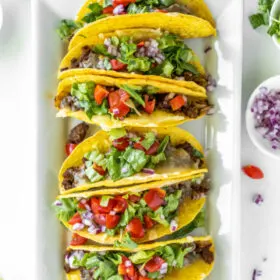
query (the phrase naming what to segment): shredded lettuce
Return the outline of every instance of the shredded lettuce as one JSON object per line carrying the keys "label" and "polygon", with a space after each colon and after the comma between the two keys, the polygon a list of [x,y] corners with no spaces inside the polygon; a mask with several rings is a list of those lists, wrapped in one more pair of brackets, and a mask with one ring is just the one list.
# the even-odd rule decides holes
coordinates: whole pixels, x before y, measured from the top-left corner
{"label": "shredded lettuce", "polygon": [[73,198],[62,198],[58,200],[61,202],[61,205],[57,205],[53,204],[53,207],[55,211],[56,215],[58,219],[63,221],[66,222],[76,213],[77,209],[77,204]]}
{"label": "shredded lettuce", "polygon": [[115,247],[121,247],[125,248],[134,249],[138,247],[138,244],[133,241],[128,233],[125,233],[125,234],[121,241],[115,241],[114,246]]}
{"label": "shredded lettuce", "polygon": [[140,94],[135,91],[132,87],[126,85],[122,85],[121,88],[127,92],[132,98],[140,104],[140,105],[145,106],[145,103]]}
{"label": "shredded lettuce", "polygon": [[150,148],[154,143],[156,139],[156,137],[154,133],[153,132],[149,132],[145,134],[145,136],[144,140],[141,141],[141,145],[147,150],[150,149]]}
{"label": "shredded lettuce", "polygon": [[139,264],[146,263],[148,261],[154,256],[155,252],[151,250],[149,251],[140,251],[130,256],[129,258],[132,262],[132,263],[137,265]]}
{"label": "shredded lettuce", "polygon": [[109,131],[110,137],[111,140],[115,140],[123,137],[127,135],[127,133],[125,129],[126,128],[114,128],[116,129],[112,129]]}

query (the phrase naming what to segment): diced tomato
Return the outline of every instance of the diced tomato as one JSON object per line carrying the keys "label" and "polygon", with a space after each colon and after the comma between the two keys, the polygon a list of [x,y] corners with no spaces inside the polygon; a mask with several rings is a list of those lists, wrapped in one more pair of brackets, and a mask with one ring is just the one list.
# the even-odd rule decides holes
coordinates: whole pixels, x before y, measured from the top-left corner
{"label": "diced tomato", "polygon": [[82,245],[86,243],[88,239],[81,236],[75,233],[72,236],[72,241],[71,239],[70,245],[75,246]]}
{"label": "diced tomato", "polygon": [[151,273],[159,271],[163,263],[165,263],[165,261],[161,258],[158,256],[154,256],[151,260],[147,262],[144,268],[146,270]]}
{"label": "diced tomato", "polygon": [[159,189],[151,189],[144,195],[144,199],[147,204],[152,210],[156,211],[160,206],[164,204],[164,197],[162,192],[164,192],[163,190]]}
{"label": "diced tomato", "polygon": [[140,150],[145,151],[145,149],[141,144],[140,142],[137,142],[133,144],[133,148],[136,149]]}
{"label": "diced tomato", "polygon": [[138,279],[139,280],[151,280],[151,278],[145,277],[140,275]]}
{"label": "diced tomato", "polygon": [[155,108],[156,100],[154,99],[150,101],[149,100],[149,96],[147,95],[144,96],[145,101],[145,105],[144,109],[148,114],[152,114]]}
{"label": "diced tomato", "polygon": [[152,155],[156,154],[158,149],[160,145],[158,141],[155,141],[151,147],[146,151],[146,155]]}
{"label": "diced tomato", "polygon": [[99,212],[99,199],[95,197],[93,197],[90,199],[90,203],[91,207],[93,213],[98,214]]}
{"label": "diced tomato", "polygon": [[134,265],[130,265],[132,266],[126,267],[126,274],[129,278],[134,280],[136,275],[137,275],[135,269]]}
{"label": "diced tomato", "polygon": [[143,47],[145,44],[145,43],[146,42],[142,41],[138,43],[137,46],[139,48]]}
{"label": "diced tomato", "polygon": [[110,62],[113,70],[117,71],[120,70],[125,70],[127,66],[128,65],[121,62],[116,59],[111,59]]}
{"label": "diced tomato", "polygon": [[134,238],[143,238],[145,234],[145,231],[141,221],[139,218],[133,218],[128,224],[126,228],[127,232],[130,233],[131,237]]}
{"label": "diced tomato", "polygon": [[264,178],[264,174],[261,169],[255,166],[251,165],[247,165],[247,166],[242,167],[243,172],[248,176],[253,179],[260,179]]}
{"label": "diced tomato", "polygon": [[108,96],[109,92],[106,88],[100,85],[96,85],[94,92],[94,98],[95,100],[98,105],[101,105],[104,99]]}
{"label": "diced tomato", "polygon": [[100,200],[99,203],[98,212],[101,213],[107,214],[111,211],[112,211],[115,204],[115,200],[113,199],[109,199],[108,204],[107,206],[101,206],[100,204]]}
{"label": "diced tomato", "polygon": [[119,263],[118,270],[118,274],[121,275],[125,275],[126,273],[126,268],[124,264],[124,263],[120,264]]}
{"label": "diced tomato", "polygon": [[118,91],[111,92],[109,95],[108,99],[110,108],[110,112],[114,114],[115,117],[117,117],[121,118],[127,115],[130,111],[130,109],[124,102],[129,99],[129,96],[125,91],[121,90],[116,90]]}
{"label": "diced tomato", "polygon": [[129,198],[128,199],[133,202],[135,203],[140,201],[141,197],[140,199],[140,196],[134,195],[129,195]]}
{"label": "diced tomato", "polygon": [[87,208],[86,205],[90,206],[90,200],[85,200],[85,199],[81,201],[78,203],[78,208],[81,209],[86,209]]}
{"label": "diced tomato", "polygon": [[106,172],[103,168],[95,163],[93,165],[94,170],[100,174],[102,176],[104,176]]}
{"label": "diced tomato", "polygon": [[65,152],[68,157],[70,154],[71,154],[78,144],[68,143],[65,145]]}
{"label": "diced tomato", "polygon": [[171,106],[173,111],[175,111],[179,109],[184,105],[185,105],[186,101],[183,97],[184,96],[178,95],[177,96],[170,100],[169,102]]}
{"label": "diced tomato", "polygon": [[93,219],[94,219],[95,222],[100,225],[105,226],[106,226],[106,214],[95,214]]}
{"label": "diced tomato", "polygon": [[156,8],[155,12],[168,13],[168,11],[167,10],[157,9]]}
{"label": "diced tomato", "polygon": [[126,137],[121,137],[121,138],[113,140],[112,145],[117,149],[120,151],[124,151],[129,145],[129,139]]}
{"label": "diced tomato", "polygon": [[106,217],[106,228],[111,229],[115,228],[118,224],[120,220],[121,217],[118,215],[113,215],[107,214]]}
{"label": "diced tomato", "polygon": [[144,215],[144,218],[145,228],[149,229],[153,227],[155,223],[148,215]]}
{"label": "diced tomato", "polygon": [[85,204],[84,204],[80,202],[78,204],[78,208],[81,209],[86,209]]}
{"label": "diced tomato", "polygon": [[125,6],[129,5],[130,3],[134,3],[137,1],[135,0],[113,0],[113,6],[115,7],[121,4]]}
{"label": "diced tomato", "polygon": [[112,14],[114,9],[114,7],[113,6],[109,6],[103,9],[103,14]]}
{"label": "diced tomato", "polygon": [[73,225],[77,223],[81,223],[82,221],[80,214],[77,212],[77,214],[76,212],[68,222],[70,225]]}
{"label": "diced tomato", "polygon": [[114,202],[113,211],[115,211],[117,213],[124,213],[128,206],[127,200],[120,196],[118,196],[114,198]]}

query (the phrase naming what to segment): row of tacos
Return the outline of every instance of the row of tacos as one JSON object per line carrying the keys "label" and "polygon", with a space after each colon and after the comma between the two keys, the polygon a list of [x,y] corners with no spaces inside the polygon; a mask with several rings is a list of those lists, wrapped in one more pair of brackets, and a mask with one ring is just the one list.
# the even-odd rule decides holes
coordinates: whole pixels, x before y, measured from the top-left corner
{"label": "row of tacos", "polygon": [[[87,0],[78,12],[75,21],[63,20],[59,32],[60,37],[69,42],[68,52],[61,62],[58,73],[59,83],[55,100],[58,117],[72,117],[84,121],[71,132],[73,141],[67,142],[67,157],[59,172],[59,195],[53,205],[58,219],[72,234],[72,239],[65,255],[64,264],[68,280],[119,280],[184,279],[201,280],[209,275],[214,265],[214,246],[211,237],[184,237],[204,223],[204,207],[207,194],[210,188],[205,159],[201,145],[191,134],[175,126],[204,116],[211,108],[206,94],[207,76],[196,54],[184,42],[184,38],[208,37],[216,34],[215,23],[209,10],[203,0]],[[104,129],[87,138],[88,124],[95,124]]]}

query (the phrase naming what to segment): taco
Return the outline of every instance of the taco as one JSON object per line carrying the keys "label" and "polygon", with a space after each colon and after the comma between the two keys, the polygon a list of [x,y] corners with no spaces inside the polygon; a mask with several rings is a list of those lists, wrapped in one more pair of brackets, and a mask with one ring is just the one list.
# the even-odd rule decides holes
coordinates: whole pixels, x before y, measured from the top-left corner
{"label": "taco", "polygon": [[[202,208],[205,202],[205,196],[209,189],[209,180],[202,175],[178,180],[154,182],[121,188],[113,189],[103,189],[87,192],[64,195],[59,196],[55,202],[54,207],[58,217],[69,230],[95,242],[105,244],[113,244],[116,242],[126,242],[132,239],[137,243],[141,243],[157,239],[175,232],[189,224],[195,218]],[[65,207],[66,204],[71,207]]]}
{"label": "taco", "polygon": [[76,17],[76,21],[81,23],[87,24],[108,16],[115,16],[119,14],[139,14],[155,12],[168,13],[177,13],[188,14],[196,16],[206,20],[210,22],[215,27],[215,23],[211,13],[204,1],[205,0],[151,0],[153,1],[147,0],[113,0],[107,1],[97,0],[87,0],[81,8],[78,13]]}
{"label": "taco", "polygon": [[207,86],[205,71],[198,58],[190,48],[188,48],[180,38],[174,35],[150,29],[123,30],[92,37],[84,41],[69,51],[60,64],[60,69],[58,75],[59,80],[70,76],[90,74],[95,75],[103,75],[121,78],[131,78],[148,79],[190,88],[193,86],[192,81],[203,87]]}
{"label": "taco", "polygon": [[143,244],[132,250],[122,248],[104,247],[90,245],[70,246],[65,254],[64,266],[68,280],[80,280],[84,279],[91,280],[97,279],[104,280],[126,280],[130,279],[147,280],[155,279],[174,280],[188,279],[191,280],[201,280],[206,278],[212,271],[214,264],[214,246],[211,237],[187,237],[184,238],[149,244]]}
{"label": "taco", "polygon": [[191,120],[199,118],[205,115],[211,107],[209,106],[206,95],[203,91],[199,91],[170,84],[166,84],[156,81],[140,79],[118,79],[111,77],[88,75],[69,77],[60,82],[58,88],[58,92],[55,98],[55,106],[59,111],[57,117],[73,117],[91,124],[97,124],[106,130],[113,128],[128,126],[141,127],[158,127],[175,126]]}
{"label": "taco", "polygon": [[95,36],[101,33],[109,33],[116,30],[145,28],[152,29],[160,29],[179,36],[183,38],[194,38],[214,36],[216,35],[216,30],[210,23],[200,18],[194,16],[175,13],[165,13],[151,12],[153,13],[136,14],[112,16],[95,21],[78,30],[73,36],[69,44],[68,49],[69,50],[86,40]]}
{"label": "taco", "polygon": [[162,180],[170,180],[189,177],[207,172],[202,147],[192,135],[186,131],[175,127],[173,128],[164,128],[148,129],[142,128],[114,129],[109,132],[103,131],[99,131],[93,136],[87,139],[77,146],[70,155],[64,162],[59,173],[59,183],[60,193],[69,193],[87,190],[99,187],[118,187]]}

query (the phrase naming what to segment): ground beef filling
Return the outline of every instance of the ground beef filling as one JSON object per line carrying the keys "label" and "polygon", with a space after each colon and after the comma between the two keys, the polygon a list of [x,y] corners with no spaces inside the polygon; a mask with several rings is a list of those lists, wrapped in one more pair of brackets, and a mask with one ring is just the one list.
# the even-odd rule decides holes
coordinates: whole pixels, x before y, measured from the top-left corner
{"label": "ground beef filling", "polygon": [[182,190],[182,194],[180,200],[180,204],[188,197],[194,200],[199,199],[207,194],[210,189],[210,179],[206,177],[201,181],[198,179],[195,181],[190,180],[169,186],[168,187],[166,191],[167,195],[173,193],[178,190]]}
{"label": "ground beef filling", "polygon": [[63,174],[63,178],[62,185],[65,190],[69,190],[70,189],[75,188],[78,183],[79,180],[83,180],[86,181],[87,179],[84,173],[84,166],[80,166],[82,167],[71,167],[66,170]]}
{"label": "ground beef filling", "polygon": [[81,123],[77,125],[73,128],[71,130],[68,136],[67,143],[79,144],[80,143],[85,139],[87,132],[89,128],[89,125],[84,122]]}
{"label": "ground beef filling", "polygon": [[[195,119],[201,115],[208,112],[211,108],[207,100],[203,99],[187,99],[186,104],[179,109],[175,111],[173,111],[169,101],[176,96],[174,93],[164,94],[156,94],[150,97],[149,101],[155,98],[156,100],[155,109],[162,110],[170,113],[171,112],[174,114],[182,114],[190,118]],[[61,100],[60,107],[62,109],[66,108],[70,108],[74,112],[79,110],[83,110],[79,104],[79,102],[77,98],[69,93]],[[140,111],[144,111],[143,107],[140,105],[136,108]]]}

